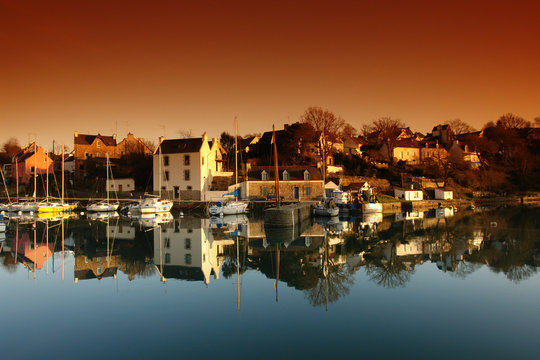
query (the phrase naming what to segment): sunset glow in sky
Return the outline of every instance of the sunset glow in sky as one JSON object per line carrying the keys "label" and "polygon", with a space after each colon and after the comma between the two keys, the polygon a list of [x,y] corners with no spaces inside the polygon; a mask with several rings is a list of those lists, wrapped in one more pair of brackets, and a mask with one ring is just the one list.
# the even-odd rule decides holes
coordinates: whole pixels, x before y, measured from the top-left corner
{"label": "sunset glow in sky", "polygon": [[171,138],[179,137],[179,131],[191,129],[195,137],[207,131],[210,136],[218,136],[224,130],[233,132],[233,118],[238,115],[240,134],[268,131],[274,122],[279,129],[285,123],[294,123],[308,106],[319,106],[330,109],[357,128],[382,116],[398,117],[415,130],[426,132],[433,126],[458,117],[478,128],[510,111],[531,120],[540,114],[540,1],[364,1],[123,1],[78,0],[18,1],[0,0],[0,145],[13,136],[22,144],[36,137],[40,143],[49,144],[55,139],[73,146],[73,132],[111,134],[117,131],[120,139],[130,130],[136,136],[155,140],[161,135]]}

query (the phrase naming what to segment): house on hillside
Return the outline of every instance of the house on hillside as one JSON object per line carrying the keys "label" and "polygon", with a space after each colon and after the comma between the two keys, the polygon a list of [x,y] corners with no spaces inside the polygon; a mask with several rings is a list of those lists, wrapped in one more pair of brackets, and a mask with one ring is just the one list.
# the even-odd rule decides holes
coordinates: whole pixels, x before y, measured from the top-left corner
{"label": "house on hillside", "polygon": [[[290,166],[279,166],[279,187],[280,197],[287,201],[319,200],[323,196],[325,185],[320,170],[313,166],[308,166],[292,165]],[[276,194],[275,184],[274,167],[270,166],[253,166],[248,171],[246,180],[239,184],[240,192],[240,198],[245,200],[250,199],[260,199],[275,198]]]}
{"label": "house on hillside", "polygon": [[[399,140],[396,141],[392,150],[392,154],[394,161],[402,161],[409,165],[418,165],[420,162],[420,146],[418,142],[410,138]],[[380,148],[380,153],[386,161],[392,160],[388,158],[388,148],[386,144],[383,144]]]}
{"label": "house on hillside", "polygon": [[34,173],[34,169],[36,169],[36,174],[43,175],[47,173],[53,174],[54,170],[54,161],[45,152],[42,147],[38,146],[34,143],[28,145],[18,153],[14,155],[12,159],[11,174],[12,178],[17,179],[18,177],[18,183],[27,184],[33,179]]}
{"label": "house on hillside", "polygon": [[108,155],[110,159],[119,159],[120,156],[117,150],[116,134],[109,136],[98,134],[96,135],[80,134],[76,130],[74,133],[74,150],[75,172],[85,172],[85,162],[91,158],[100,163],[105,163],[107,155]]}
{"label": "house on hillside", "polygon": [[153,155],[153,188],[154,192],[163,191],[167,191],[172,193],[174,199],[198,200],[206,200],[206,193],[210,191],[213,177],[222,175],[222,154],[219,143],[215,138],[209,143],[206,133],[200,138],[178,139],[162,140]]}
{"label": "house on hillside", "polygon": [[136,138],[132,133],[128,133],[127,137],[122,140],[117,146],[117,152],[119,157],[126,155],[133,154],[152,155],[154,150],[150,148],[144,143],[144,139],[140,138]]}
{"label": "house on hillside", "polygon": [[343,142],[343,151],[345,154],[358,155],[362,155],[361,147],[365,142],[361,139],[357,137],[347,137]]}
{"label": "house on hillside", "polygon": [[469,164],[473,169],[480,167],[480,160],[478,155],[476,151],[475,152],[475,147],[471,140],[455,140],[449,149],[449,153],[457,158],[461,159],[465,162]]}
{"label": "house on hillside", "polygon": [[424,163],[431,161],[437,162],[444,159],[448,158],[448,151],[444,147],[440,145],[438,140],[425,140],[420,142],[419,146],[420,162]]}

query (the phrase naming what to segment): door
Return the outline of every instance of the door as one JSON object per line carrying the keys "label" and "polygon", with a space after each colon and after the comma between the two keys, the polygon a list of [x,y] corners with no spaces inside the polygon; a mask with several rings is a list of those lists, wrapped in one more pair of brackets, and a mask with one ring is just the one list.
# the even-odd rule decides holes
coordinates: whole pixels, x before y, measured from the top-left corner
{"label": "door", "polygon": [[123,193],[122,192],[123,188],[122,190],[123,187],[120,183],[119,188],[119,193]]}
{"label": "door", "polygon": [[294,197],[297,201],[299,198],[299,187],[296,187],[295,185],[294,190]]}
{"label": "door", "polygon": [[179,186],[174,186],[174,196],[175,198],[179,198]]}

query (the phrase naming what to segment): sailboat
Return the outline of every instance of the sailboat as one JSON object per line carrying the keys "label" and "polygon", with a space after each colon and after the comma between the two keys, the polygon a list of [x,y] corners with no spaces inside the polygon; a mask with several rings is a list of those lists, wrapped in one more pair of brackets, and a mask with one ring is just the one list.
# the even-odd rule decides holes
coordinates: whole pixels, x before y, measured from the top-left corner
{"label": "sailboat", "polygon": [[110,162],[108,153],[107,152],[106,161],[106,201],[101,201],[87,206],[87,211],[92,212],[111,212],[116,211],[119,205],[118,201],[115,203],[109,203],[109,188],[108,184],[109,180]]}
{"label": "sailboat", "polygon": [[248,211],[248,202],[238,201],[238,163],[237,159],[238,155],[237,130],[237,116],[234,120],[235,132],[235,189],[233,193],[234,197],[234,201],[227,201],[223,203],[219,202],[209,208],[209,213],[214,216],[219,215],[233,215],[247,213]]}
{"label": "sailboat", "polygon": [[159,195],[145,194],[144,198],[137,204],[130,205],[127,210],[128,212],[135,213],[147,214],[156,213],[168,212],[172,209],[173,205],[173,201],[171,200],[161,198],[161,179],[162,181],[161,164],[162,161],[161,156],[161,142],[158,147],[158,168],[159,168],[158,172],[159,186],[158,184],[159,191]]}
{"label": "sailboat", "polygon": [[1,168],[0,167],[0,172],[2,176],[3,183],[5,191],[7,196],[8,202],[7,204],[0,204],[0,212],[9,211],[10,206],[12,205],[7,186],[5,179],[4,174]]}
{"label": "sailboat", "polygon": [[49,201],[48,194],[48,165],[47,168],[47,192],[46,197],[47,195],[46,201],[41,203],[37,204],[37,211],[40,213],[67,213],[72,211],[76,208],[77,204],[70,204],[64,202],[64,182],[65,184],[64,177],[64,145],[62,145],[62,182],[61,197],[60,202],[56,201]]}

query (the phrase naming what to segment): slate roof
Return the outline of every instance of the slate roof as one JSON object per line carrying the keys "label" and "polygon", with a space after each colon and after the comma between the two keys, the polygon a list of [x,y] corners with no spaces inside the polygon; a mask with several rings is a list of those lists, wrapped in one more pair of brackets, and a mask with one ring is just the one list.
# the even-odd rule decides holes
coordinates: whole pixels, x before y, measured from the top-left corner
{"label": "slate roof", "polygon": [[83,134],[78,134],[78,136],[74,137],[74,144],[77,145],[88,145],[92,144],[95,139],[98,138],[107,146],[116,146],[116,139],[112,136],[106,136],[99,134],[95,135]]}
{"label": "slate roof", "polygon": [[175,139],[165,140],[160,144],[162,154],[190,153],[194,153],[199,152],[203,143],[203,138],[190,138],[188,139]]}

